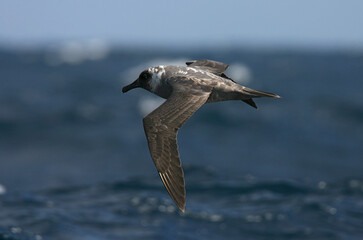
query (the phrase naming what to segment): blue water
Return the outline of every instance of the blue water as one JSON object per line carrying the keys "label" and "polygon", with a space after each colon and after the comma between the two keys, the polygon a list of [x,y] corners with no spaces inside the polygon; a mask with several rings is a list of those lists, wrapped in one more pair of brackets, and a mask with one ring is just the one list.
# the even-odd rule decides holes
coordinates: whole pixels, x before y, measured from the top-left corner
{"label": "blue water", "polygon": [[[100,58],[68,58],[54,50],[0,50],[0,239],[90,239],[320,239],[363,239],[363,133],[363,53],[351,52],[282,51],[235,49],[188,51],[121,49],[112,50]],[[142,117],[158,99],[140,88],[122,95],[121,87],[137,78],[137,70],[156,62],[165,63],[207,58],[222,61],[248,72],[240,75],[246,86],[279,94],[283,99],[257,99],[258,111],[239,101],[208,104],[202,107],[183,127],[179,133],[179,148],[185,172],[187,196],[186,213],[179,212],[163,187],[149,154],[142,126]]]}

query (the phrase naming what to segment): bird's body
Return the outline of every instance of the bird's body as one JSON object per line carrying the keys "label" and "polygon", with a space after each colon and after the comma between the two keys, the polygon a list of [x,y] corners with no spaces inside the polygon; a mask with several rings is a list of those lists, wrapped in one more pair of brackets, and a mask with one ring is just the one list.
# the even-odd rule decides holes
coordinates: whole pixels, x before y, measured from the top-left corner
{"label": "bird's body", "polygon": [[185,189],[184,176],[180,160],[177,143],[177,133],[179,129],[190,117],[195,112],[205,103],[232,100],[241,100],[256,108],[257,107],[252,98],[263,97],[269,97],[280,98],[276,94],[255,90],[239,85],[223,73],[227,69],[228,65],[218,62],[207,60],[200,60],[196,61],[187,62],[187,66],[162,66],[152,67],[142,72],[137,80],[122,89],[124,93],[133,88],[141,87],[163,98],[168,99],[163,104],[148,115],[143,120],[145,133],[147,138],[151,156],[155,164],[161,178],[168,192],[179,208],[184,212],[185,204]]}
{"label": "bird's body", "polygon": [[217,89],[221,92],[233,92],[227,89],[235,85],[236,89],[239,88],[238,85],[227,79],[228,80],[223,79],[223,78],[206,71],[189,67],[163,66],[157,66],[159,67],[150,68],[150,71],[157,73],[152,77],[154,78],[152,87],[151,92],[152,92],[159,96],[167,99],[170,95],[173,88],[177,87],[184,91],[189,92],[193,94],[201,94],[210,93],[210,99],[217,100],[215,96],[215,92],[211,93],[213,89],[217,90]]}

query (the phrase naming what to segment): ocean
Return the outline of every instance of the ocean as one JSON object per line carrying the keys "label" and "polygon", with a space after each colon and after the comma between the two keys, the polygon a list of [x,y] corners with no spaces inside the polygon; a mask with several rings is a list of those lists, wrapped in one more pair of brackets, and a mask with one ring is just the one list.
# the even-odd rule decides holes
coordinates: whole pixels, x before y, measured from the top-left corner
{"label": "ocean", "polygon": [[[363,52],[355,51],[306,49],[302,50],[230,48],[197,50],[169,49],[106,48],[102,46],[90,48],[70,44],[55,48],[23,49],[0,49],[0,240],[85,239],[89,240],[112,239],[247,239],[260,240],[283,239],[336,239],[363,240]],[[179,149],[185,174],[187,196],[186,211],[182,214],[171,200],[162,184],[149,154],[142,124],[142,117],[163,102],[161,98],[139,88],[122,95],[121,88],[136,79],[141,71],[155,65],[181,64],[192,59],[211,59],[231,64],[226,74],[247,87],[280,94],[281,99],[256,98],[257,110],[240,101],[206,104],[183,126],[178,135]]]}

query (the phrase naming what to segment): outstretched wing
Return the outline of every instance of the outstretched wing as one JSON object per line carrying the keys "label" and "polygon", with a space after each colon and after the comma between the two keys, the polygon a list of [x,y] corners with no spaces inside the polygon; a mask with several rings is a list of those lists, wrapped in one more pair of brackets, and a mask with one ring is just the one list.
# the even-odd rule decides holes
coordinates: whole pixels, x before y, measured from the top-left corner
{"label": "outstretched wing", "polygon": [[192,67],[201,69],[212,73],[216,75],[230,80],[233,82],[235,82],[235,81],[224,74],[229,65],[220,62],[209,60],[192,60],[194,61],[190,61],[186,62],[186,65]]}
{"label": "outstretched wing", "polygon": [[200,68],[206,71],[208,71],[220,76],[222,74],[223,74],[228,67],[228,64],[225,64],[220,62],[209,60],[192,60],[194,61],[190,61],[186,62],[186,65],[193,67]]}
{"label": "outstretched wing", "polygon": [[177,141],[177,133],[180,128],[191,116],[198,109],[208,100],[209,93],[191,94],[174,90],[171,96],[160,106],[143,119],[144,130],[146,135],[151,156],[155,164],[161,178],[169,194],[181,211],[184,212],[185,206],[185,187],[184,176],[179,155]]}

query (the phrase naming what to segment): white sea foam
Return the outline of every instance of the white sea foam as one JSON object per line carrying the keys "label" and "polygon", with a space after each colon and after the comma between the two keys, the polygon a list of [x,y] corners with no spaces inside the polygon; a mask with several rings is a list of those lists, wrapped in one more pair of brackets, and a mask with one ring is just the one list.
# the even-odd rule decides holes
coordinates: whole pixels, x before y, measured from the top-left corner
{"label": "white sea foam", "polygon": [[63,63],[70,64],[78,64],[84,61],[89,60],[99,60],[104,58],[108,55],[109,51],[109,47],[104,40],[97,39],[91,39],[83,41],[71,41],[65,42],[60,45],[55,47],[53,51],[46,55],[45,60],[49,65],[58,65]]}
{"label": "white sea foam", "polygon": [[246,65],[239,63],[232,63],[234,64],[230,64],[229,67],[226,72],[226,75],[238,83],[243,84],[250,82],[252,79],[252,74],[250,70]]}
{"label": "white sea foam", "polygon": [[162,104],[162,103],[166,100],[156,96],[147,96],[149,97],[144,97],[139,100],[138,104],[138,108],[141,114],[144,116],[148,114]]}
{"label": "white sea foam", "polygon": [[0,195],[2,195],[6,193],[6,189],[5,186],[4,186],[0,184]]}

